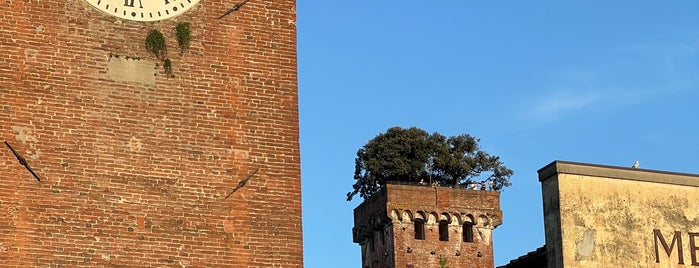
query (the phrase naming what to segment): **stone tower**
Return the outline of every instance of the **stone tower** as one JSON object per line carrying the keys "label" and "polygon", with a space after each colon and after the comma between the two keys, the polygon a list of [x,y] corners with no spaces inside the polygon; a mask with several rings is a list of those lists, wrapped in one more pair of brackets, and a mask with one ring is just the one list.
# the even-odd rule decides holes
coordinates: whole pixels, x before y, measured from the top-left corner
{"label": "stone tower", "polygon": [[[303,267],[296,53],[295,1],[151,0],[9,0],[0,5],[0,194],[0,261],[3,267]],[[150,38],[153,29],[162,33],[162,38]]]}
{"label": "stone tower", "polygon": [[362,264],[364,268],[407,268],[440,267],[440,261],[451,267],[494,267],[492,240],[492,230],[503,222],[499,202],[499,192],[414,185],[387,184],[383,189],[354,209],[353,241],[361,245]]}

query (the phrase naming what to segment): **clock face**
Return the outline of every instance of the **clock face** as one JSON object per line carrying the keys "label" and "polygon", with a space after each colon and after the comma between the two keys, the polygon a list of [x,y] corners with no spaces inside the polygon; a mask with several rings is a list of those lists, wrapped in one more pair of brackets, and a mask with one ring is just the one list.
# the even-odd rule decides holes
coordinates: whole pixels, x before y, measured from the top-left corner
{"label": "clock face", "polygon": [[198,0],[84,0],[94,7],[99,10],[110,15],[124,19],[136,21],[157,21],[173,17],[182,14],[200,1]]}

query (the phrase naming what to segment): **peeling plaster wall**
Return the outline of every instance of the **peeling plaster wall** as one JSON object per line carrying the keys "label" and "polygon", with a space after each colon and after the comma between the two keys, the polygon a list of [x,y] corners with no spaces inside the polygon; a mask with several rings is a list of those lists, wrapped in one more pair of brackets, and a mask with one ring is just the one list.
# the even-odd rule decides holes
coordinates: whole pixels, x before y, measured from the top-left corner
{"label": "peeling plaster wall", "polygon": [[[693,263],[692,241],[688,233],[699,232],[699,188],[694,185],[685,185],[693,180],[699,183],[699,177],[692,178],[693,175],[664,173],[653,171],[609,167],[598,172],[587,172],[584,168],[575,174],[559,172],[552,176],[542,178],[549,267],[684,267],[699,266],[699,263]],[[671,252],[669,257],[667,251],[654,235],[654,230],[659,230]],[[675,232],[679,232],[680,236],[673,244]],[[694,250],[694,258],[699,258],[698,253]],[[659,252],[656,258],[656,244]],[[682,261],[678,253],[682,252]]]}

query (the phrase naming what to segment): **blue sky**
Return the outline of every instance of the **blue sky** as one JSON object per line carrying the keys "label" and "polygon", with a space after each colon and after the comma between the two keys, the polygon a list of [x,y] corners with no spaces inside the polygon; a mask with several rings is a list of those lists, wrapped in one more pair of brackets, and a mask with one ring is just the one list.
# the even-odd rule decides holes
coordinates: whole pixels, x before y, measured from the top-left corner
{"label": "blue sky", "polygon": [[361,202],[361,197],[347,203],[345,196],[353,183],[354,160],[357,150],[372,138],[393,126],[416,127],[446,135],[467,133],[479,138],[484,150],[501,158],[515,173],[512,187],[505,189],[500,198],[505,222],[494,231],[495,264],[501,265],[544,244],[541,192],[536,170],[555,160],[561,160],[630,167],[637,159],[642,168],[699,174],[697,151],[699,138],[699,1],[509,1],[505,3],[485,1],[319,1],[298,0],[297,12],[304,244],[305,267],[361,267],[360,247],[352,242],[353,209]]}

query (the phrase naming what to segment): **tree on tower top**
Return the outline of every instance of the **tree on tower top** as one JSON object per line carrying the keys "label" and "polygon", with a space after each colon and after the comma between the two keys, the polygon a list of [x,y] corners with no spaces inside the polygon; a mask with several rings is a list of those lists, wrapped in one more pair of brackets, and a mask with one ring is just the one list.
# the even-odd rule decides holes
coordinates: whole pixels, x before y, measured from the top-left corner
{"label": "tree on tower top", "polygon": [[487,181],[491,190],[498,190],[511,185],[509,178],[513,175],[513,171],[505,167],[498,156],[492,156],[481,150],[478,144],[480,140],[467,134],[448,137],[435,132],[431,134],[421,129],[414,127],[404,129],[400,127],[391,127],[384,133],[379,134],[358,150],[355,162],[355,167],[353,191],[347,193],[348,202],[357,194],[364,199],[369,198],[388,182],[407,182],[417,183],[421,182],[438,183],[443,186],[459,187],[467,185],[478,180]]}

